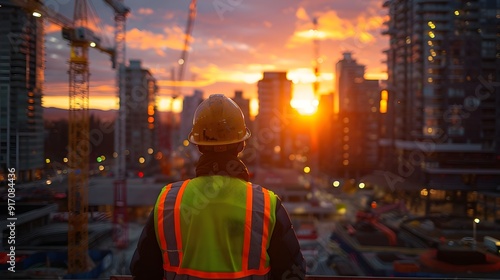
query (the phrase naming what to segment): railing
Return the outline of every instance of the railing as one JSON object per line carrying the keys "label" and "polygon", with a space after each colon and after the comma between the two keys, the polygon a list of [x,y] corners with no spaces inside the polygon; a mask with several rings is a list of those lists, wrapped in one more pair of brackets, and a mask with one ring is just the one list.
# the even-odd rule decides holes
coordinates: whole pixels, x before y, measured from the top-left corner
{"label": "railing", "polygon": [[[384,279],[397,280],[431,280],[429,279],[436,280],[471,280],[471,278],[437,278],[415,277],[384,277],[350,276],[323,276],[307,275],[305,279],[308,280],[380,280]],[[109,280],[133,280],[132,276],[128,275],[111,275]],[[475,280],[481,280],[480,278]],[[297,279],[296,277],[292,279]],[[485,280],[487,279],[482,279]]]}

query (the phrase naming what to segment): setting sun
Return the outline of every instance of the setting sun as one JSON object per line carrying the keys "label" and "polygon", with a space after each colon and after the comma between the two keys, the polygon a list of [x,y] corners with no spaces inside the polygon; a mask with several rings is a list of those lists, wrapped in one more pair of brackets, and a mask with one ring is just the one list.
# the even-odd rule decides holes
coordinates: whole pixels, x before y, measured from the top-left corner
{"label": "setting sun", "polygon": [[315,97],[313,92],[312,83],[294,83],[293,97],[290,103],[291,106],[295,109],[302,115],[312,115],[316,113],[319,102]]}

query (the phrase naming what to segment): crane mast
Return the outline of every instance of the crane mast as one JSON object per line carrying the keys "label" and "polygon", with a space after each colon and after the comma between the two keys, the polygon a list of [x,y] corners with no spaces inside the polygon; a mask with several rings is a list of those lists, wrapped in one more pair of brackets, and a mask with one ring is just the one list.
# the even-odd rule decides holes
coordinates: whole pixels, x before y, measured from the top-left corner
{"label": "crane mast", "polygon": [[[77,273],[85,271],[89,268],[87,262],[88,256],[88,182],[90,142],[89,141],[89,74],[88,51],[89,44],[85,33],[81,36],[75,36],[70,44],[69,77],[69,159],[68,163],[70,170],[69,176],[68,197],[68,273]],[[86,0],[75,0],[74,19],[75,27],[83,31],[87,30],[87,4]]]}
{"label": "crane mast", "polygon": [[115,166],[114,196],[113,233],[113,240],[118,248],[126,247],[128,243],[127,208],[127,196],[126,191],[127,187],[126,178],[126,160],[125,155],[126,145],[125,141],[126,137],[126,121],[127,103],[125,79],[126,47],[126,17],[130,11],[128,7],[124,6],[123,0],[105,0],[105,2],[115,10],[115,52],[114,63],[117,67],[116,85],[117,93],[119,100],[119,105],[118,116],[115,122],[115,139],[114,137],[115,150],[117,154]]}

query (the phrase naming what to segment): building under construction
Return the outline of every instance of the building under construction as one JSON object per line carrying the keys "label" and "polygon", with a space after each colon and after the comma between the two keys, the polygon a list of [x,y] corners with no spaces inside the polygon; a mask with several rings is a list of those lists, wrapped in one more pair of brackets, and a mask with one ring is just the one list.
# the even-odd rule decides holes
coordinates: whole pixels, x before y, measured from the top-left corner
{"label": "building under construction", "polygon": [[32,181],[41,177],[44,163],[43,149],[44,145],[43,132],[44,134],[42,100],[44,76],[44,51],[43,22],[40,18],[34,17],[26,11],[14,5],[12,1],[0,0],[0,138],[0,181],[4,181],[7,168],[15,168],[18,173],[17,182]]}

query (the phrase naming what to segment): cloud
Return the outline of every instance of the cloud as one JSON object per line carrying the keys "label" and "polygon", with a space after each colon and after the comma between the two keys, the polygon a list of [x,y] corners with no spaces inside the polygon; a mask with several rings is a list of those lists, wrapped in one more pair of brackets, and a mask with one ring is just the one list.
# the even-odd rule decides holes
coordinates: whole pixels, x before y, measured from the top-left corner
{"label": "cloud", "polygon": [[299,7],[296,12],[296,15],[297,19],[302,20],[308,21],[309,20],[309,16],[308,16],[306,11],[303,7]]}
{"label": "cloud", "polygon": [[294,32],[287,44],[288,47],[296,47],[305,44],[310,44],[312,40],[316,38],[320,40],[342,40],[353,39],[358,41],[363,44],[375,42],[379,32],[387,18],[378,14],[369,11],[360,13],[355,18],[344,18],[338,15],[337,10],[330,10],[317,14],[318,24],[318,29],[314,31],[314,27],[310,16],[308,15],[303,7],[298,7],[296,14],[296,27]]}
{"label": "cloud", "polygon": [[265,70],[270,70],[274,69],[274,65],[268,65],[248,64],[242,65],[236,64],[232,66],[222,68],[215,64],[209,64],[208,66],[202,67],[195,66],[191,67],[191,71],[203,80],[211,81],[212,83],[219,82],[232,82],[252,84],[255,83],[262,78],[262,72]]}
{"label": "cloud", "polygon": [[171,49],[182,50],[183,46],[184,38],[184,33],[179,27],[175,26],[170,28],[168,27],[164,29],[166,34],[161,34],[155,33],[151,31],[134,28],[127,32],[127,47],[132,49],[145,50],[152,50],[158,55],[162,57],[166,56],[165,49]]}
{"label": "cloud", "polygon": [[269,21],[264,21],[263,24],[266,28],[269,28],[273,26],[273,24]]}
{"label": "cloud", "polygon": [[141,8],[138,10],[138,14],[143,15],[152,15],[154,13],[153,9],[149,8]]}

